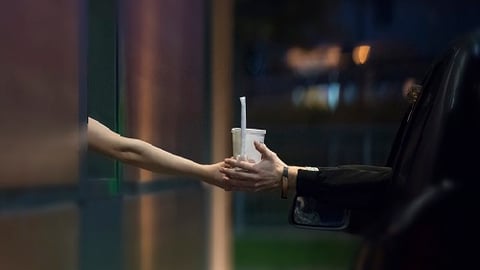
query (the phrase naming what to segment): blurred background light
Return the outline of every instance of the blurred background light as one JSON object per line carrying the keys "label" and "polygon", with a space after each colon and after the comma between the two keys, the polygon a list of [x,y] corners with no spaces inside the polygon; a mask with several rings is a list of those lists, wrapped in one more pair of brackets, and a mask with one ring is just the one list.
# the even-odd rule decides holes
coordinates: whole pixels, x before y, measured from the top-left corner
{"label": "blurred background light", "polygon": [[367,62],[369,55],[371,47],[367,45],[362,45],[360,46],[355,47],[352,53],[352,58],[355,63],[355,64],[360,65],[364,64]]}
{"label": "blurred background light", "polygon": [[296,72],[302,75],[316,74],[339,67],[341,52],[341,47],[334,45],[322,45],[310,49],[306,49],[297,47],[293,47],[287,50],[286,56],[286,60],[287,66]]}

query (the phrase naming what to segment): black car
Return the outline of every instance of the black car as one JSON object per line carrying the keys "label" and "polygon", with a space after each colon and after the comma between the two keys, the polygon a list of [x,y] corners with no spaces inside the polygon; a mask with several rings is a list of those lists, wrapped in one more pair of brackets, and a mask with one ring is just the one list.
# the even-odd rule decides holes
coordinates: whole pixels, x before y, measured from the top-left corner
{"label": "black car", "polygon": [[476,266],[476,253],[479,236],[478,229],[480,224],[475,216],[478,210],[480,178],[478,171],[480,150],[480,30],[462,37],[452,43],[451,47],[435,61],[427,72],[421,85],[421,93],[417,100],[406,113],[396,136],[386,166],[393,168],[392,186],[398,196],[387,197],[382,205],[368,211],[359,211],[332,205],[323,205],[317,198],[295,197],[289,218],[291,224],[304,228],[345,231],[365,236],[355,264],[355,269],[461,269]]}

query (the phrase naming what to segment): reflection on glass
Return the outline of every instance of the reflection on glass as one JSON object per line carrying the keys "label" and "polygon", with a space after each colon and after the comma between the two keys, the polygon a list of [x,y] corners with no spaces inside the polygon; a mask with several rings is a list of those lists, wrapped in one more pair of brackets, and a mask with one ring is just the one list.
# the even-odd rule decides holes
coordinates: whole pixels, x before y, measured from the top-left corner
{"label": "reflection on glass", "polygon": [[7,270],[24,270],[28,269],[45,270],[62,270],[69,269],[74,270],[78,268],[79,226],[79,219],[76,206],[69,204],[39,210],[0,214],[0,257],[0,268]]}
{"label": "reflection on glass", "polygon": [[348,210],[344,208],[323,204],[318,198],[312,197],[296,196],[293,214],[293,218],[294,224],[305,226],[307,226],[330,229],[340,229],[344,228],[348,225],[349,215]]}
{"label": "reflection on glass", "polygon": [[[123,62],[125,89],[125,105],[126,135],[144,140],[176,154],[184,156],[200,162],[208,150],[206,143],[205,130],[207,118],[204,100],[205,91],[204,84],[206,78],[204,48],[204,2],[199,0],[193,1],[176,1],[173,6],[166,1],[148,0],[123,1],[122,12],[122,18],[121,41],[124,46]],[[153,179],[157,176],[149,172],[127,167],[126,179],[133,180],[148,181]]]}
{"label": "reflection on glass", "polygon": [[0,37],[1,41],[0,56],[0,131],[0,187],[18,187],[48,184],[73,183],[77,181],[80,144],[78,116],[79,81],[78,77],[79,41],[79,1],[61,1],[54,5],[46,5],[43,1],[19,0],[18,1],[0,1]]}
{"label": "reflection on glass", "polygon": [[133,270],[140,269],[144,270],[165,269],[202,269],[206,264],[208,250],[207,233],[207,218],[204,194],[196,189],[180,189],[134,197],[124,198],[124,233],[123,238],[125,243],[124,250],[125,257],[123,258],[125,270]]}

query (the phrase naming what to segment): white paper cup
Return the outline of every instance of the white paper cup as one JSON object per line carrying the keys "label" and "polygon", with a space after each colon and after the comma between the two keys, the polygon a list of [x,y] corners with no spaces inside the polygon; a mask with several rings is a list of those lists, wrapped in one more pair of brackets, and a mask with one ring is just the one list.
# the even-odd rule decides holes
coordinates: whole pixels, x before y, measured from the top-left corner
{"label": "white paper cup", "polygon": [[[245,148],[246,160],[252,160],[257,163],[261,160],[261,154],[256,149],[254,145],[254,140],[264,144],[265,134],[266,136],[266,130],[262,129],[255,129],[247,128],[246,133],[245,144],[246,142]],[[231,133],[232,131],[232,135],[233,157],[239,158],[241,154],[241,128],[232,128]]]}

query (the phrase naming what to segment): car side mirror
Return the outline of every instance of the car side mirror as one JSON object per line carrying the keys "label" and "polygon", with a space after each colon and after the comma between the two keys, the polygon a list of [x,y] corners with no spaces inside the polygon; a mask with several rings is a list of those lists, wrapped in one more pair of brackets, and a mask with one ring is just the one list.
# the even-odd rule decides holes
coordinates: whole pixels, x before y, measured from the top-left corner
{"label": "car side mirror", "polygon": [[289,215],[289,223],[297,227],[321,230],[342,230],[348,227],[350,219],[350,210],[346,208],[329,205],[321,202],[318,198],[314,197],[299,196],[295,195]]}

